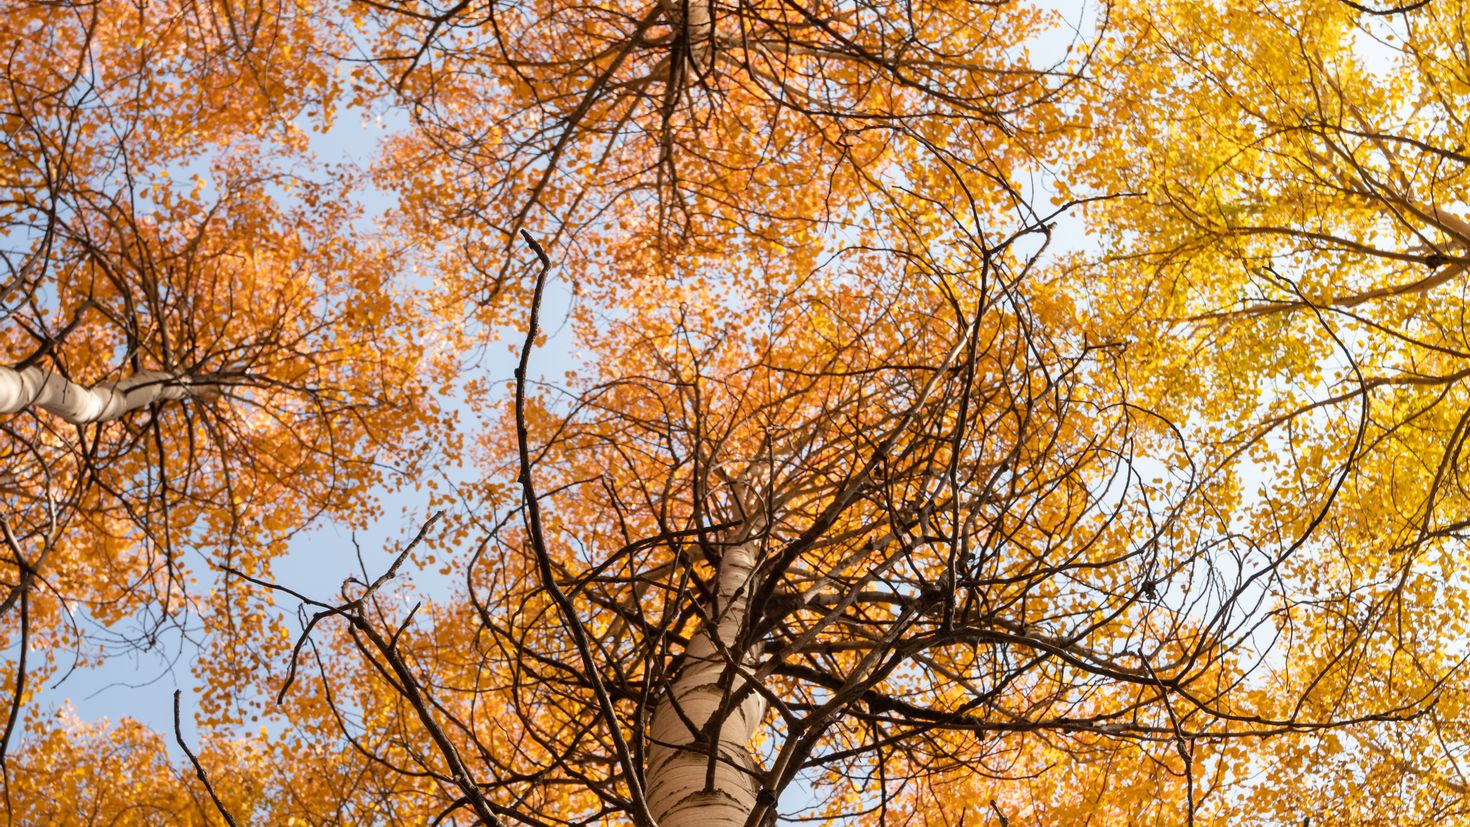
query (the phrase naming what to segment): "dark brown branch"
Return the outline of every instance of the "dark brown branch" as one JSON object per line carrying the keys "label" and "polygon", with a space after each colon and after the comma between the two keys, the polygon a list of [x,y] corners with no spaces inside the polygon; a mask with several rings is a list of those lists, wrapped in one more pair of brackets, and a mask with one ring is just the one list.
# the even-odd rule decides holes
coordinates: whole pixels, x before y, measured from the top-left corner
{"label": "dark brown branch", "polygon": [[201,763],[184,740],[181,729],[181,690],[175,690],[173,697],[173,724],[176,741],[192,764],[197,778],[201,781],[219,813],[231,827],[237,827],[237,822],[217,793]]}

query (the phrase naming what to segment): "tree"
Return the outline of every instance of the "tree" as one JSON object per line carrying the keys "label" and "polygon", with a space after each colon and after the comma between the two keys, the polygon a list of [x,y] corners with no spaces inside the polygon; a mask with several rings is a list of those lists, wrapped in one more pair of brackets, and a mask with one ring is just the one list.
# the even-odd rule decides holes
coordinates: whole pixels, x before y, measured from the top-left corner
{"label": "tree", "polygon": [[1113,82],[1097,87],[1119,117],[1093,125],[1099,151],[1083,166],[1088,184],[1112,190],[1125,186],[1137,196],[1097,205],[1095,220],[1120,231],[1110,244],[1109,278],[1129,287],[1098,303],[1097,336],[1122,327],[1145,331],[1133,338],[1141,397],[1177,422],[1192,422],[1206,464],[1262,483],[1240,510],[1237,529],[1286,551],[1277,619],[1283,686],[1311,686],[1318,706],[1354,715],[1433,694],[1437,703],[1413,723],[1360,725],[1328,737],[1276,740],[1268,782],[1240,805],[1288,823],[1314,811],[1314,801],[1279,795],[1280,778],[1311,785],[1369,822],[1434,823],[1464,815],[1466,803],[1456,766],[1467,746],[1459,711],[1465,592],[1456,571],[1464,548],[1465,343],[1463,286],[1470,227],[1466,220],[1464,3],[1434,3],[1370,9],[1354,3],[1261,3],[1247,5],[1143,3],[1116,17]]}
{"label": "tree", "polygon": [[[1460,154],[1401,115],[1407,88],[1450,123],[1458,56],[1451,12],[1398,11],[1419,76],[1382,81],[1360,70],[1354,38],[1387,26],[1349,4],[1262,4],[1254,14],[1165,2],[1108,9],[1096,39],[1056,66],[1032,66],[1024,49],[1049,18],[1019,3],[771,4],[203,6],[80,11],[69,48],[88,67],[57,87],[17,74],[11,167],[64,170],[20,179],[12,282],[34,340],[15,346],[3,387],[41,385],[125,397],[111,422],[67,431],[26,392],[8,391],[7,435],[35,469],[12,485],[32,510],[10,545],[22,653],[40,594],[117,604],[111,619],[173,599],[177,548],[201,548],[224,575],[209,617],[227,628],[204,667],[209,734],[191,766],[163,764],[161,742],[132,727],[51,726],[6,762],[11,818],[52,818],[37,788],[66,766],[75,802],[123,766],[146,778],[147,802],[172,821],[767,824],[783,812],[848,821],[1189,823],[1313,817],[1280,775],[1316,761],[1311,783],[1345,794],[1348,765],[1410,790],[1402,820],[1455,813],[1454,745],[1417,765],[1387,747],[1392,737],[1455,744],[1458,506],[1453,307],[1437,315],[1395,306],[1455,280],[1457,177],[1437,173]],[[338,591],[273,581],[267,561],[322,510],[365,519],[378,464],[442,426],[425,377],[449,384],[454,366],[420,355],[431,322],[456,358],[529,313],[504,418],[480,439],[484,477],[461,512],[430,519],[383,570],[351,576]],[[297,117],[329,117],[348,49],[368,54],[349,87],[360,106],[387,95],[408,120],[372,179],[398,191],[393,254],[354,226],[348,171],[311,182],[280,171],[306,162]],[[585,362],[551,394],[534,382],[542,299],[552,278],[581,295],[570,321]],[[39,587],[96,568],[23,549],[94,548],[107,566],[138,566],[133,544],[164,556],[166,578]],[[1052,254],[1056,221],[1087,204],[1103,258]],[[429,312],[399,301],[393,269],[418,251],[438,279]],[[216,163],[224,195],[212,201],[161,182],[169,167]],[[440,557],[464,586],[414,601],[402,579]],[[279,734],[230,732],[259,693],[275,696]],[[250,149],[187,154],[174,116]],[[1364,268],[1364,260],[1449,268],[1417,284]],[[295,644],[265,607],[270,596],[302,609]],[[1029,175],[1047,173],[1062,195],[1046,212]],[[96,795],[85,804],[114,816],[125,804]],[[1408,464],[1440,456],[1428,481]]]}
{"label": "tree", "polygon": [[[360,521],[374,512],[367,494],[392,462],[405,462],[441,415],[422,395],[435,367],[421,352],[423,314],[400,304],[389,286],[393,261],[381,244],[353,230],[354,210],[337,199],[353,186],[349,169],[312,180],[286,171],[305,156],[305,144],[293,120],[328,117],[336,91],[321,58],[329,40],[306,14],[277,4],[228,9],[189,4],[35,3],[9,9],[0,25],[4,127],[0,158],[3,179],[0,360],[0,492],[0,623],[13,658],[2,671],[12,693],[0,739],[1,767],[25,698],[73,652],[81,663],[101,657],[111,640],[146,648],[209,617],[214,668],[226,676],[251,670],[270,615],[240,589],[191,590],[200,570],[219,562],[263,574],[290,536],[323,511]],[[234,694],[226,682],[213,697],[218,712]],[[106,625],[112,635],[88,634],[92,623]]]}
{"label": "tree", "polygon": [[631,302],[629,283],[684,277],[708,284],[804,280],[832,249],[856,243],[917,253],[928,238],[949,232],[953,213],[973,232],[1009,229],[1004,213],[1024,210],[1015,182],[1057,142],[1058,101],[1077,79],[1076,66],[1037,64],[1023,53],[1024,44],[1054,25],[1048,16],[1025,3],[902,3],[878,6],[821,2],[621,2],[590,10],[552,1],[517,4],[373,2],[377,69],[416,127],[388,145],[380,174],[402,194],[401,230],[435,252],[441,276],[454,294],[482,308],[523,305],[531,278],[511,279],[505,265],[523,227],[559,251],[558,264],[589,299],[603,306]]}

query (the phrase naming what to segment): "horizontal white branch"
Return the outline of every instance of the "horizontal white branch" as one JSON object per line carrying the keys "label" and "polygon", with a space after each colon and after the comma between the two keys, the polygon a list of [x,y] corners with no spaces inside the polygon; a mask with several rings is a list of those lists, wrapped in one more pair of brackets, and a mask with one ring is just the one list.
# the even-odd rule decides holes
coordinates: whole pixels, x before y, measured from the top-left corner
{"label": "horizontal white branch", "polygon": [[16,413],[34,407],[48,412],[68,422],[82,424],[111,420],[154,402],[195,397],[213,398],[219,396],[220,388],[215,382],[199,383],[184,374],[161,371],[143,371],[122,380],[101,383],[88,387],[70,381],[51,369],[33,366],[22,369],[0,366],[0,414]]}

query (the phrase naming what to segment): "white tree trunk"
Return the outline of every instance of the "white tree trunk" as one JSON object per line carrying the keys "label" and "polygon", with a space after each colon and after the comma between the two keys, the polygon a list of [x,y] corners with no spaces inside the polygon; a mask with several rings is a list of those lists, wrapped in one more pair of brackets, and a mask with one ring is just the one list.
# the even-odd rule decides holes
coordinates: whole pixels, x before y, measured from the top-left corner
{"label": "white tree trunk", "polygon": [[713,777],[709,777],[710,759],[708,747],[699,741],[698,733],[718,712],[724,698],[740,693],[748,682],[736,674],[727,692],[720,679],[729,670],[731,656],[740,658],[745,667],[753,664],[756,651],[736,652],[746,618],[758,543],[750,541],[729,548],[723,555],[718,570],[718,602],[711,616],[714,625],[704,624],[689,643],[684,664],[668,695],[656,706],[650,728],[651,743],[647,756],[646,779],[649,808],[661,827],[741,827],[755,806],[759,787],[755,774],[757,764],[750,743],[765,714],[765,700],[755,692],[731,710],[719,726]]}
{"label": "white tree trunk", "polygon": [[[713,36],[713,22],[709,0],[687,0],[687,18],[685,22],[692,55],[703,55],[707,52]],[[699,61],[702,66],[704,61]]]}
{"label": "white tree trunk", "polygon": [[669,20],[676,26],[683,26],[688,52],[687,59],[697,73],[702,73],[708,69],[713,51],[714,23],[710,0],[663,0],[665,10]]}
{"label": "white tree trunk", "polygon": [[100,383],[89,388],[72,382],[53,371],[33,365],[21,370],[0,366],[0,414],[14,413],[35,406],[70,422],[80,424],[110,420],[156,401],[183,399],[189,397],[215,398],[222,390],[214,382],[198,383],[186,375],[160,371],[144,371],[120,381]]}

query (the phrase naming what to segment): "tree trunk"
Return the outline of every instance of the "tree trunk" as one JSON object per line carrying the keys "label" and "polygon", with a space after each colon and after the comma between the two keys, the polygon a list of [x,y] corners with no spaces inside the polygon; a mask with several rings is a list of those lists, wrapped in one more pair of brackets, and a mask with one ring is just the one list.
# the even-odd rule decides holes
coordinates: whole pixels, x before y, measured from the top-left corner
{"label": "tree trunk", "polygon": [[188,376],[172,372],[144,371],[120,381],[100,383],[89,388],[73,383],[52,370],[32,366],[19,370],[0,366],[0,414],[16,413],[34,405],[71,423],[82,424],[110,420],[156,401],[185,399],[189,397],[216,398],[222,390],[214,381],[200,383]]}
{"label": "tree trunk", "polygon": [[[714,44],[714,22],[710,0],[663,0],[667,17],[676,28],[682,27],[687,54],[685,58],[697,75],[702,75],[710,68]],[[681,71],[685,67],[674,67]]]}
{"label": "tree trunk", "polygon": [[699,734],[720,711],[723,702],[742,691],[747,681],[729,668],[733,657],[746,667],[752,665],[757,651],[739,651],[752,585],[750,578],[757,562],[758,541],[749,540],[728,548],[719,563],[717,605],[688,646],[683,667],[666,697],[656,706],[651,725],[646,774],[648,804],[660,827],[741,827],[756,805],[759,788],[757,762],[749,743],[763,719],[766,705],[760,694],[752,693],[725,715],[714,735],[716,757],[711,771],[711,750]]}

